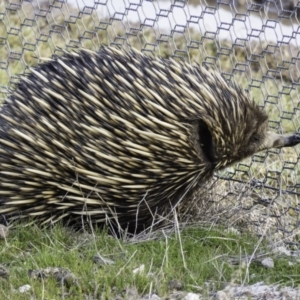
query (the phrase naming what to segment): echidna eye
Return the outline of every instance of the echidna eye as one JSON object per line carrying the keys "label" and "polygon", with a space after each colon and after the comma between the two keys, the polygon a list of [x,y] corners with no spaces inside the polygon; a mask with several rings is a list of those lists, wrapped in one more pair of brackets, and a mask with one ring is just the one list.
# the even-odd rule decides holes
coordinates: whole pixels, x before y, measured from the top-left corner
{"label": "echidna eye", "polygon": [[211,162],[213,164],[215,161],[214,152],[212,135],[207,125],[204,121],[200,120],[199,123],[199,134],[200,146],[202,150],[203,154],[207,161]]}
{"label": "echidna eye", "polygon": [[257,135],[253,135],[250,140],[252,143],[256,143],[260,141],[260,136]]}

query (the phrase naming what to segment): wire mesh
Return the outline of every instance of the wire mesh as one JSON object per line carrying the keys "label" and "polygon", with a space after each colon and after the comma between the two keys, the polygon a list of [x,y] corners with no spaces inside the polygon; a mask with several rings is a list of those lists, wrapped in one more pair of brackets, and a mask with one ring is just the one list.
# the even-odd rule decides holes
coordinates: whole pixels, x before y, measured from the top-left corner
{"label": "wire mesh", "polygon": [[[300,38],[300,2],[286,1],[214,0],[210,1],[198,0],[187,1],[183,0],[140,1],[100,0],[91,1],[77,0],[70,1],[58,0],[6,0],[0,3],[0,96],[3,101],[19,80],[18,74],[24,74],[29,67],[35,66],[53,55],[61,55],[64,50],[72,51],[77,48],[87,48],[96,51],[102,45],[119,45],[126,49],[133,47],[151,56],[171,57],[191,63],[195,62],[218,69],[226,80],[235,81],[247,89],[258,104],[265,109],[269,116],[270,127],[277,132],[299,132]],[[222,222],[233,226],[238,225],[250,229],[259,234],[269,233],[291,243],[297,242],[299,218],[299,146],[282,150],[274,149],[257,154],[250,158],[217,174],[211,186],[207,187],[204,198],[202,192],[201,201],[194,201],[189,208],[191,219],[217,223]]]}

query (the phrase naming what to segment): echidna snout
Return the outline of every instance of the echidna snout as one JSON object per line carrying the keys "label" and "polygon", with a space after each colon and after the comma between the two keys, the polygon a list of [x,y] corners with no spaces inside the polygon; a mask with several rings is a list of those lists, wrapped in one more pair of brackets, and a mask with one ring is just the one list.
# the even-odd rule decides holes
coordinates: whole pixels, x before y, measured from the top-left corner
{"label": "echidna snout", "polygon": [[260,149],[258,150],[263,150],[273,148],[291,147],[300,143],[300,135],[298,134],[278,134],[271,131],[267,131],[267,136],[266,138],[262,144]]}
{"label": "echidna snout", "polygon": [[84,50],[63,55],[35,68],[26,78],[22,79],[1,110],[0,117],[0,213],[9,219],[33,217],[44,223],[54,222],[65,218],[81,225],[83,218],[98,224],[103,224],[108,220],[116,220],[121,228],[132,231],[143,229],[165,216],[181,201],[189,201],[191,195],[210,178],[215,170],[229,165],[266,148],[290,146],[299,143],[299,136],[269,134],[267,116],[240,87],[225,82],[218,72],[208,71],[204,68],[170,60],[149,57],[134,51],[127,53],[113,48],[103,47],[97,53]]}

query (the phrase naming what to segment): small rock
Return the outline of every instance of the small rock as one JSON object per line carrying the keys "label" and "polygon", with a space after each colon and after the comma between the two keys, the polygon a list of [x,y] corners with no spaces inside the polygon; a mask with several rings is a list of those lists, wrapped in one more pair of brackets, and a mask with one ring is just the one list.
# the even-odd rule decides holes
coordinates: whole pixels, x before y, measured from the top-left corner
{"label": "small rock", "polygon": [[116,263],[113,260],[106,258],[98,254],[93,257],[93,262],[101,265],[110,265]]}
{"label": "small rock", "polygon": [[186,296],[182,299],[185,300],[200,300],[200,299],[199,295],[191,292],[187,293]]}
{"label": "small rock", "polygon": [[184,299],[184,298],[187,294],[187,292],[179,291],[174,290],[174,291],[171,292],[168,299],[171,300],[180,300]]}
{"label": "small rock", "polygon": [[32,287],[28,284],[27,284],[25,285],[24,285],[20,287],[19,286],[18,292],[23,293],[24,293],[30,290],[31,288]]}
{"label": "small rock", "polygon": [[229,300],[231,299],[225,291],[219,291],[215,294],[215,298],[213,299],[220,300]]}
{"label": "small rock", "polygon": [[68,287],[70,287],[75,284],[76,286],[77,282],[77,279],[75,275],[73,273],[69,272],[67,273],[59,272],[55,274],[54,275],[58,283],[63,284],[64,284]]}
{"label": "small rock", "polygon": [[298,250],[296,251],[291,251],[291,255],[296,257],[300,257],[300,251]]}
{"label": "small rock", "polygon": [[160,300],[161,299],[158,295],[154,294],[150,295],[149,294],[145,295],[142,299],[143,300]]}
{"label": "small rock", "polygon": [[140,299],[139,294],[136,288],[132,287],[134,288],[127,288],[126,290],[126,294],[124,298],[127,299]]}
{"label": "small rock", "polygon": [[2,224],[0,224],[0,238],[2,239],[6,239],[9,233],[9,231],[8,227],[7,227]]}
{"label": "small rock", "polygon": [[275,247],[274,252],[275,252],[286,255],[287,256],[291,256],[291,251],[287,249],[287,248],[283,246],[280,246],[276,248]]}
{"label": "small rock", "polygon": [[77,280],[76,276],[67,269],[58,267],[46,267],[48,268],[37,270],[29,270],[28,273],[29,277],[33,279],[37,279],[40,278],[45,279],[50,277],[54,277],[56,279],[58,283],[67,285],[69,287],[72,285],[77,285]]}
{"label": "small rock", "polygon": [[7,279],[9,276],[9,271],[1,265],[0,266],[0,277],[5,278]]}
{"label": "small rock", "polygon": [[168,288],[171,290],[181,290],[183,286],[181,282],[175,279],[176,280],[170,280],[168,283]]}
{"label": "small rock", "polygon": [[274,268],[274,262],[272,258],[268,257],[264,259],[261,261],[261,263],[262,265],[267,268]]}
{"label": "small rock", "polygon": [[242,234],[241,233],[239,230],[233,227],[231,227],[227,229],[226,232],[231,233],[238,235]]}
{"label": "small rock", "polygon": [[141,266],[137,268],[132,271],[134,275],[135,274],[140,274],[144,273],[145,267],[145,266],[143,263]]}

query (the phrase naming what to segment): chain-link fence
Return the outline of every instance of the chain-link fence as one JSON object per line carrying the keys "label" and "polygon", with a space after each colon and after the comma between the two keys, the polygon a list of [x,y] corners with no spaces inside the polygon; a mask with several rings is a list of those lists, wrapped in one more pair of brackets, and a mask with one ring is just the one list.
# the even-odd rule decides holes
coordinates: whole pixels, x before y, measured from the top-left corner
{"label": "chain-link fence", "polygon": [[[22,74],[30,67],[42,62],[44,58],[62,54],[64,50],[71,50],[84,47],[96,51],[102,45],[116,44],[126,48],[133,47],[151,56],[158,55],[202,64],[218,69],[226,79],[235,81],[249,91],[251,95],[268,113],[271,127],[278,132],[294,132],[299,130],[300,40],[300,2],[268,0],[264,1],[238,0],[215,0],[211,1],[197,0],[163,0],[159,1],[133,0],[96,0],[92,1],[76,0],[6,0],[0,3],[0,96],[3,101],[18,80],[17,74]],[[299,215],[298,197],[300,193],[299,178],[299,147],[280,150],[275,149],[260,153],[216,175],[216,179],[206,191],[204,200],[192,202],[188,210],[192,220],[211,222],[221,222],[248,228],[259,234],[272,233],[272,237],[286,238],[286,241],[297,242]]]}

